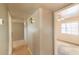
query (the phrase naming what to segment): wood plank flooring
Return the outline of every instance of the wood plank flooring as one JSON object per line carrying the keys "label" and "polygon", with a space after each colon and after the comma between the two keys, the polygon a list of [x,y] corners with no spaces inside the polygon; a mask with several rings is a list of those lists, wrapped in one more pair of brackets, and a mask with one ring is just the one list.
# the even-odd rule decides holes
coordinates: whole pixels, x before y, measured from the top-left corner
{"label": "wood plank flooring", "polygon": [[22,45],[16,48],[13,48],[13,53],[11,54],[16,55],[31,55],[30,51],[29,51],[27,46],[26,45]]}

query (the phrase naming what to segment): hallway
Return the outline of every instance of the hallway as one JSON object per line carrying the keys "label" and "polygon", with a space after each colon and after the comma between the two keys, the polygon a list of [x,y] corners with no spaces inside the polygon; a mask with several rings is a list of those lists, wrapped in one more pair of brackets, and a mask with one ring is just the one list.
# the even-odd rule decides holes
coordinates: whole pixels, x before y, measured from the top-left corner
{"label": "hallway", "polygon": [[0,14],[0,49],[1,47],[0,51],[0,54],[3,55],[72,55],[76,54],[74,55],[79,55],[79,4],[69,3],[9,3],[5,4],[0,4],[0,12],[3,14]]}
{"label": "hallway", "polygon": [[[12,34],[13,32],[12,36],[13,44],[12,48],[13,46],[12,50],[13,54],[23,54],[21,55],[26,54],[30,55],[29,54],[29,53],[33,55],[51,55],[54,53],[53,42],[54,38],[53,35],[54,35],[53,31],[54,33],[53,29],[54,31],[53,27],[54,23],[53,25],[53,18],[52,20],[53,15],[52,12],[53,12],[68,5],[71,5],[69,4],[52,4],[46,3],[48,4],[41,4],[43,3],[39,4],[40,3],[36,4],[27,4],[23,3],[25,4],[8,4],[8,8],[11,15],[12,23],[13,23],[12,26],[13,26],[12,29]],[[23,33],[23,29],[22,29],[24,26],[24,34],[22,37],[21,33]],[[23,41],[27,44],[25,45],[22,41],[23,38],[24,39]],[[29,49],[30,50],[28,54],[28,52],[27,45]],[[55,6],[57,7],[54,7]],[[25,25],[22,25],[23,24]]]}

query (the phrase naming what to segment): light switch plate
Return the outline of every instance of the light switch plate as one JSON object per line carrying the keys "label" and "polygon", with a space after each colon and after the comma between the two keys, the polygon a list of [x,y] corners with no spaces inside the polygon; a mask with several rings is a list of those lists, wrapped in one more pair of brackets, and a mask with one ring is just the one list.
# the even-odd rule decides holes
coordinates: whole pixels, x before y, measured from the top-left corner
{"label": "light switch plate", "polygon": [[0,25],[4,24],[3,23],[3,19],[1,17],[0,19]]}

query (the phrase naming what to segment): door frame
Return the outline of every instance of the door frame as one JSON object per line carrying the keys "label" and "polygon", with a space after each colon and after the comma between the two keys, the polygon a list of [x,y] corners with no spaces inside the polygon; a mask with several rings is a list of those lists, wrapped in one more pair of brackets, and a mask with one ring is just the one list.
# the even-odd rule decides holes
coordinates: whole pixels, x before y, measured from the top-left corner
{"label": "door frame", "polygon": [[12,21],[11,23],[12,20],[11,15],[8,11],[8,20],[9,32],[9,45],[8,54],[11,55],[12,53]]}
{"label": "door frame", "polygon": [[[14,49],[12,49],[13,47],[12,44],[13,46],[12,41],[12,22],[21,23],[25,24],[23,25],[26,26],[25,23],[27,22],[16,20],[12,20],[11,14],[8,12],[8,23],[9,29],[8,27],[9,31],[9,41],[8,54],[11,55],[12,55],[12,51]],[[24,33],[24,40],[26,40],[25,35]],[[25,34],[25,31],[24,32]]]}

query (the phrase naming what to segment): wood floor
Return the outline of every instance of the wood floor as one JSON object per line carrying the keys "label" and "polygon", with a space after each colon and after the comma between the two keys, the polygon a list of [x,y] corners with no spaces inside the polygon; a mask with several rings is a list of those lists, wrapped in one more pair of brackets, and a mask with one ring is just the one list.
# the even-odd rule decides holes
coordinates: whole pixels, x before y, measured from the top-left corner
{"label": "wood floor", "polygon": [[13,48],[13,53],[11,54],[16,55],[31,55],[30,51],[29,51],[27,46],[26,45],[22,45],[16,48]]}

